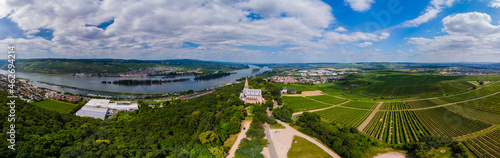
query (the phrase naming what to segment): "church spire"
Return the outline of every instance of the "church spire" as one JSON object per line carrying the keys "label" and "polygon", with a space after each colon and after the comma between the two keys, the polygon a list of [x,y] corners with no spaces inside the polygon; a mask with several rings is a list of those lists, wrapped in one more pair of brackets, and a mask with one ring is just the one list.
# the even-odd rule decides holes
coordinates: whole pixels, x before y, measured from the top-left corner
{"label": "church spire", "polygon": [[244,89],[249,89],[248,81],[248,77],[246,77]]}

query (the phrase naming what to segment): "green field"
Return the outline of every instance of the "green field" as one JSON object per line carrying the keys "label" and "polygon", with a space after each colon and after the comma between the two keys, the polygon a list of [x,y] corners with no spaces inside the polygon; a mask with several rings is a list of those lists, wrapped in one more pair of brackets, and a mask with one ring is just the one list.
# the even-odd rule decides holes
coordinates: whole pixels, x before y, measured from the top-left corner
{"label": "green field", "polygon": [[448,106],[445,107],[462,115],[478,119],[487,122],[496,124],[500,124],[500,94],[497,94],[492,96],[477,100],[467,102]]}
{"label": "green field", "polygon": [[422,124],[417,117],[413,111],[378,111],[364,130],[365,132],[373,137],[384,141],[384,142],[396,144],[402,143],[413,142],[417,141],[420,136],[429,134],[428,130]]}
{"label": "green field", "polygon": [[79,105],[75,104],[55,100],[47,99],[39,102],[33,102],[32,104],[48,110],[55,111],[62,114],[67,114],[71,112],[71,111]]}
{"label": "green field", "polygon": [[339,123],[343,124],[348,126],[357,127],[366,119],[371,112],[372,111],[366,110],[358,110],[349,108],[341,107],[335,107],[317,112],[313,112],[328,120],[332,122]]}
{"label": "green field", "polygon": [[350,107],[362,109],[367,109],[372,110],[376,108],[376,106],[380,103],[376,102],[365,102],[355,101],[351,101],[347,103],[346,103],[340,106],[346,107]]}
{"label": "green field", "polygon": [[335,97],[327,95],[320,95],[318,96],[307,96],[307,98],[309,98],[323,102],[331,104],[338,104],[343,102],[347,100],[343,99],[342,99]]}
{"label": "green field", "polygon": [[497,129],[497,130],[487,133],[484,135],[475,138],[469,139],[464,141],[464,144],[475,154],[479,157],[483,158],[484,157],[500,157],[500,129]]}
{"label": "green field", "polygon": [[309,110],[318,109],[330,106],[332,106],[328,104],[322,103],[309,99],[305,97],[289,97],[284,96],[282,99],[286,105],[287,105],[295,111],[293,112],[305,111]]}
{"label": "green field", "polygon": [[303,91],[312,91],[316,89],[312,88],[314,86],[306,85],[290,84],[286,84],[273,82],[272,84],[277,87],[279,88],[283,87],[287,87],[288,91],[290,91],[290,88],[293,88],[297,89],[297,93],[299,93],[299,94]]}
{"label": "green field", "polygon": [[287,154],[287,158],[327,158],[331,157],[330,155],[316,145],[309,141],[304,138],[298,136],[294,136],[293,138],[292,145]]}

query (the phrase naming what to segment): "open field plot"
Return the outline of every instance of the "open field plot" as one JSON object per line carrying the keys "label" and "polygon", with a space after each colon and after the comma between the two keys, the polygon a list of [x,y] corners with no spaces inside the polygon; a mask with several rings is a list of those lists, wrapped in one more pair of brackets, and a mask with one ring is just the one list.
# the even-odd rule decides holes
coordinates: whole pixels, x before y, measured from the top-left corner
{"label": "open field plot", "polygon": [[470,139],[464,141],[464,144],[477,156],[481,158],[486,157],[500,157],[500,129],[498,129],[494,131],[478,137]]}
{"label": "open field plot", "polygon": [[286,105],[287,105],[293,109],[295,113],[296,112],[310,110],[322,108],[326,107],[331,106],[331,105],[319,102],[309,99],[305,97],[289,97],[283,96],[282,99]]}
{"label": "open field plot", "polygon": [[477,100],[467,102],[449,106],[445,107],[449,109],[460,114],[487,122],[496,124],[500,124],[500,94],[497,94],[492,96]]}
{"label": "open field plot", "polygon": [[308,96],[308,98],[309,98],[320,101],[331,104],[338,104],[343,102],[347,100],[343,99],[342,99],[331,96],[325,95],[321,95],[319,96]]}
{"label": "open field plot", "polygon": [[384,102],[380,108],[380,110],[401,110],[408,109],[411,107],[407,104],[409,103],[403,102],[385,102],[385,104]]}
{"label": "open field plot", "polygon": [[382,140],[386,142],[395,144],[402,143],[413,142],[417,141],[420,136],[429,134],[428,130],[427,130],[419,120],[416,115],[413,111],[379,111],[374,117],[363,131],[375,138]]}
{"label": "open field plot", "polygon": [[491,126],[490,124],[477,120],[470,119],[458,114],[446,109],[447,108],[442,107],[436,108],[424,110],[419,110],[415,111],[416,114],[421,123],[428,129],[431,134],[449,137],[451,138],[464,135],[482,130]]}
{"label": "open field plot", "polygon": [[471,90],[474,85],[469,83],[465,81],[454,81],[461,78],[460,76],[447,76],[427,75],[393,74],[365,79],[372,82],[372,84],[368,84],[355,89],[355,91],[372,96],[376,97],[391,98],[414,97],[433,96],[445,93],[448,94],[453,94],[469,90]]}
{"label": "open field plot", "polygon": [[69,103],[55,100],[47,99],[42,101],[31,103],[45,109],[58,112],[58,113],[67,114],[71,112],[72,110],[78,106],[77,104]]}
{"label": "open field plot", "polygon": [[316,112],[315,113],[328,120],[336,123],[340,123],[348,126],[357,127],[368,117],[371,112],[372,111],[364,110],[359,110],[341,107],[334,107],[332,108]]}
{"label": "open field plot", "polygon": [[500,83],[496,82],[498,83],[493,83],[490,85],[485,86],[480,89],[469,92],[463,94],[452,96],[440,98],[440,99],[445,101],[448,102],[458,102],[460,101],[472,99],[480,97],[494,93],[500,91]]}
{"label": "open field plot", "polygon": [[364,109],[368,109],[372,110],[376,108],[378,104],[378,102],[361,102],[355,101],[351,101],[347,103],[346,103],[340,106],[349,107]]}
{"label": "open field plot", "polygon": [[313,143],[309,141],[304,138],[297,136],[293,136],[293,139],[291,147],[288,152],[287,155],[288,158],[320,158],[318,157],[325,158],[331,158],[331,156],[319,147]]}
{"label": "open field plot", "polygon": [[309,85],[303,85],[293,84],[289,84],[279,83],[273,82],[272,84],[277,87],[279,88],[283,87],[287,87],[288,90],[290,90],[290,88],[294,88],[297,89],[298,94],[299,93],[303,91],[312,91],[316,89],[314,89],[309,87]]}

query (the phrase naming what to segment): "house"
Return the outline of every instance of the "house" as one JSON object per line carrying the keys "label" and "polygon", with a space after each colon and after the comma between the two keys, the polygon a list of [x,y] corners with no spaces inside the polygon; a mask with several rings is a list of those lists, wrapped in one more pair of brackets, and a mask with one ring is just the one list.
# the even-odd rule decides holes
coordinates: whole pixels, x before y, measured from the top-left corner
{"label": "house", "polygon": [[283,94],[287,94],[287,87],[281,87],[280,90],[281,93]]}
{"label": "house", "polygon": [[290,88],[290,92],[293,93],[297,93],[297,90],[294,88]]}

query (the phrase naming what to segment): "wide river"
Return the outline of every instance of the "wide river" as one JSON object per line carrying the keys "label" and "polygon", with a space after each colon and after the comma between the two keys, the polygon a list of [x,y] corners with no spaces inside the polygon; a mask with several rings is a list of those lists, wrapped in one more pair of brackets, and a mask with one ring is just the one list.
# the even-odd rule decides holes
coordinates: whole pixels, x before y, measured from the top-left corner
{"label": "wide river", "polygon": [[[140,77],[134,78],[112,77],[77,77],[57,75],[52,75],[36,73],[30,73],[16,72],[16,78],[22,78],[29,79],[31,83],[33,83],[42,87],[59,90],[76,94],[80,94],[84,95],[91,94],[111,96],[119,96],[126,97],[130,95],[122,95],[103,93],[91,92],[68,88],[64,88],[57,86],[49,85],[38,82],[39,81],[80,88],[94,90],[110,92],[145,94],[154,94],[171,93],[191,90],[201,90],[218,86],[235,81],[237,79],[247,76],[251,76],[271,70],[268,66],[264,67],[258,72],[252,73],[252,69],[260,67],[250,65],[248,69],[244,69],[233,71],[237,73],[227,76],[210,80],[195,81],[193,76],[181,76],[173,78],[167,78],[167,80],[182,78],[189,78],[189,81],[181,82],[164,83],[160,85],[147,85],[127,86],[112,84],[102,84],[101,81],[111,81],[123,79],[154,79],[156,78]],[[0,73],[7,74],[7,70],[0,70]],[[161,79],[160,77],[155,79]]]}

